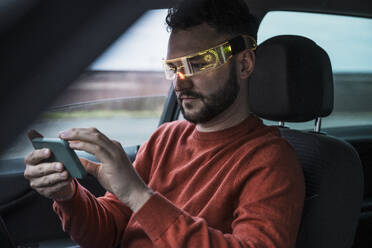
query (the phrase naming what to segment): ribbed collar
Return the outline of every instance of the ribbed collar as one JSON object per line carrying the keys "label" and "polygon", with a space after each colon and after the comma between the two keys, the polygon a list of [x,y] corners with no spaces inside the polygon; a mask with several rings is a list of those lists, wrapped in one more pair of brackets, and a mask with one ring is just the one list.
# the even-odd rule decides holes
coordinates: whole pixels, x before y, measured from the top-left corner
{"label": "ribbed collar", "polygon": [[261,120],[254,115],[252,114],[243,121],[237,125],[226,129],[213,132],[201,132],[196,129],[196,126],[191,136],[192,138],[199,141],[210,141],[225,140],[240,136],[251,132],[258,127],[263,125]]}

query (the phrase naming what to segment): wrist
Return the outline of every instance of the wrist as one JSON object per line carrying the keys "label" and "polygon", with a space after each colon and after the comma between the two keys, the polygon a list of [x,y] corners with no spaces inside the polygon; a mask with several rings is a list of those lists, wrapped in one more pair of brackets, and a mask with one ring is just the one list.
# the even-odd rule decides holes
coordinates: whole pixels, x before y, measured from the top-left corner
{"label": "wrist", "polygon": [[135,190],[131,192],[131,193],[127,199],[119,199],[123,202],[135,213],[136,212],[149,200],[154,193],[151,188],[145,187],[139,190]]}
{"label": "wrist", "polygon": [[75,180],[72,180],[59,194],[58,193],[54,199],[54,200],[59,202],[68,201],[72,199],[75,195],[77,189],[76,188],[76,184]]}

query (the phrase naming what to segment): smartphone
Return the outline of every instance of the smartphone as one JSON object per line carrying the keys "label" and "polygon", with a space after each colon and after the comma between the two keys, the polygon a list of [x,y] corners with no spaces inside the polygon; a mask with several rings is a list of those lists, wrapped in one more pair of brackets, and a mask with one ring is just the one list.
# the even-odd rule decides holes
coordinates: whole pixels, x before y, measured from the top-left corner
{"label": "smartphone", "polygon": [[71,176],[80,179],[86,178],[87,173],[80,161],[74,150],[69,147],[69,143],[67,141],[57,138],[43,138],[37,137],[37,138],[30,139],[35,149],[40,149],[47,148],[51,150],[52,154],[49,160],[47,161],[52,162],[61,162],[64,166]]}

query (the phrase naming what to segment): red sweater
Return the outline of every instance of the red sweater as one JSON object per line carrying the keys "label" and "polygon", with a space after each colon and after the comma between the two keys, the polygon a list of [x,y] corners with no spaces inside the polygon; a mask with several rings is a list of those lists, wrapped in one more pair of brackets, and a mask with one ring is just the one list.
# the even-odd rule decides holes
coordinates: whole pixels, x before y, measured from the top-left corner
{"label": "red sweater", "polygon": [[141,148],[135,162],[136,169],[147,184],[156,192],[137,213],[133,213],[113,195],[107,192],[104,197],[96,198],[81,186],[77,184],[77,192],[69,202],[55,202],[54,209],[61,219],[64,230],[69,232],[72,238],[83,247],[114,247],[120,243],[124,247],[246,247],[254,248],[263,247],[294,247],[302,211],[304,196],[304,178],[294,151],[286,141],[281,138],[277,128],[264,126],[258,118],[251,116],[239,125],[222,131],[206,133],[198,132],[193,124],[182,120],[162,125]]}

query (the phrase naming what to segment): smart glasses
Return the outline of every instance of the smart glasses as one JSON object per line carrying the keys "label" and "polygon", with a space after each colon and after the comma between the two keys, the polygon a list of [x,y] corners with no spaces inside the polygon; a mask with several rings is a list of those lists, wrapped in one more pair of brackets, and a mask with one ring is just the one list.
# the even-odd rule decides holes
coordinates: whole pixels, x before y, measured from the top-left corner
{"label": "smart glasses", "polygon": [[168,60],[163,60],[164,67],[166,79],[173,80],[177,77],[182,80],[186,78],[202,72],[208,71],[216,69],[221,66],[228,62],[232,57],[234,55],[248,48],[254,50],[258,47],[257,46],[255,39],[248,35],[241,35],[234,38],[216,46],[212,48],[208,49],[186,56]]}

